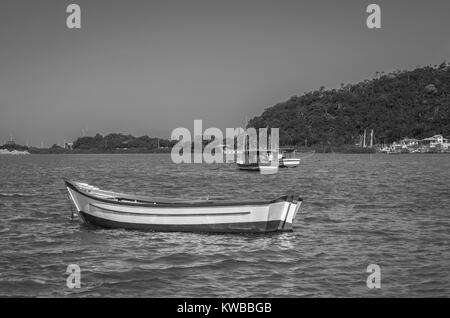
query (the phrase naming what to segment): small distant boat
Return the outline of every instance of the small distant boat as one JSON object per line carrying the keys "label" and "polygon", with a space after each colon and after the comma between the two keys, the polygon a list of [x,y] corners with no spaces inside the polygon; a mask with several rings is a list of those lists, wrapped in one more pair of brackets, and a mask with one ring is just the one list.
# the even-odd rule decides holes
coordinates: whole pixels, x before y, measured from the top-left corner
{"label": "small distant boat", "polygon": [[300,165],[301,159],[295,157],[295,149],[291,147],[286,147],[284,148],[280,148],[278,155],[277,162],[275,165],[271,165],[274,160],[273,155],[270,151],[263,155],[265,159],[264,161],[260,161],[259,152],[256,152],[255,162],[249,162],[248,155],[243,162],[238,162],[237,165],[240,170],[255,171],[261,171],[264,175],[264,173],[269,174],[276,173],[277,167],[284,168],[291,168],[296,167]]}
{"label": "small distant boat", "polygon": [[389,154],[401,154],[402,152],[401,150],[397,149],[390,149],[384,153]]}
{"label": "small distant boat", "polygon": [[291,147],[284,147],[286,148],[281,148],[279,149],[280,153],[279,162],[279,167],[282,168],[291,168],[299,166],[300,164],[301,159],[300,158],[296,158],[295,153],[295,148]]}
{"label": "small distant boat", "polygon": [[237,161],[237,165],[238,169],[248,171],[259,171],[263,174],[272,174],[278,172],[278,163],[273,165],[272,164],[272,156],[271,152],[267,151],[248,151],[244,153],[244,157],[242,161]]}
{"label": "small distant boat", "polygon": [[281,168],[285,168],[296,167],[301,164],[300,163],[301,159],[299,158],[282,158],[280,161],[279,165]]}
{"label": "small distant boat", "polygon": [[269,163],[237,163],[238,168],[241,170],[250,171],[261,172],[261,174],[273,174],[277,172],[279,167],[277,166],[279,165],[272,165]]}
{"label": "small distant boat", "polygon": [[166,198],[165,199],[131,195],[109,191],[105,191],[87,184],[64,180],[70,198],[75,206],[79,218],[85,223],[107,228],[117,228],[158,231],[193,232],[247,232],[258,233],[282,231],[292,231],[293,223],[303,200],[295,195],[286,195],[273,200],[247,201],[201,200],[192,201]]}
{"label": "small distant boat", "polygon": [[278,172],[278,165],[264,164],[259,164],[259,170],[261,173],[262,174],[274,174]]}

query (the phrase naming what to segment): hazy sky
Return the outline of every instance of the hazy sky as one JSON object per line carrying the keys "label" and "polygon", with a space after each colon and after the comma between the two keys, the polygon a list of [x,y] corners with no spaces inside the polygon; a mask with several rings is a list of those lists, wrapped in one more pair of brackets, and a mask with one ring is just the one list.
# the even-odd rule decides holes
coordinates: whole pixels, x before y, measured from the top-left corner
{"label": "hazy sky", "polygon": [[[89,134],[119,132],[141,135],[148,134],[168,137],[175,127],[186,127],[193,131],[193,119],[203,119],[204,127],[236,127],[244,125],[245,119],[259,114],[266,108],[297,94],[324,86],[328,88],[338,87],[343,82],[357,82],[372,77],[376,71],[389,71],[399,68],[413,68],[419,65],[438,64],[450,57],[450,0],[335,1],[297,0],[248,1],[244,0],[173,1],[57,0],[2,0],[0,7],[0,143],[13,134],[17,142],[38,145],[45,139],[47,145],[81,136],[81,128],[88,126]],[[366,26],[366,6],[375,2],[382,7],[382,30],[369,30]],[[82,30],[69,30],[66,26],[66,6],[71,3],[80,4],[82,12]]]}

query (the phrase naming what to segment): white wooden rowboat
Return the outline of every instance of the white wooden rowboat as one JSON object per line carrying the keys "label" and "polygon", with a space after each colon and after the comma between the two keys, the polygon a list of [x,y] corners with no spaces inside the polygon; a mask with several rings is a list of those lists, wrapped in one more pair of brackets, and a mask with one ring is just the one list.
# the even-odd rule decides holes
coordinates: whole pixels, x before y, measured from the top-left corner
{"label": "white wooden rowboat", "polygon": [[269,201],[244,201],[206,200],[190,201],[175,199],[164,199],[130,195],[101,190],[87,184],[64,180],[70,198],[76,208],[79,218],[85,223],[108,228],[118,228],[159,231],[217,232],[264,232],[291,231],[293,227],[293,222],[302,202],[301,198],[288,195]]}

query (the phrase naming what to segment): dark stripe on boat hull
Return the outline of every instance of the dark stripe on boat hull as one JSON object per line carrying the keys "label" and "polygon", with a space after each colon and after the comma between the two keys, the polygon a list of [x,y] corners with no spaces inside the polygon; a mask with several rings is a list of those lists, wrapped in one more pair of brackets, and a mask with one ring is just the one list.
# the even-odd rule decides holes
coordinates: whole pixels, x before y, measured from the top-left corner
{"label": "dark stripe on boat hull", "polygon": [[147,216],[176,217],[189,217],[202,216],[206,217],[217,216],[239,216],[251,214],[251,211],[232,212],[228,212],[206,213],[157,213],[135,212],[119,211],[105,208],[89,203],[89,207],[92,207],[99,210],[109,213],[121,215],[143,216]]}
{"label": "dark stripe on boat hull", "polygon": [[[234,223],[210,224],[175,225],[177,224],[168,225],[162,224],[146,224],[119,222],[97,217],[81,211],[79,211],[86,223],[105,228],[120,228],[134,230],[156,231],[167,232],[199,232],[222,233],[261,233],[278,231],[279,226],[281,221],[256,222]],[[293,229],[289,229],[290,232]]]}
{"label": "dark stripe on boat hull", "polygon": [[240,170],[248,171],[252,171],[259,172],[260,170],[259,165],[258,163],[246,164],[240,164],[238,163],[237,165]]}

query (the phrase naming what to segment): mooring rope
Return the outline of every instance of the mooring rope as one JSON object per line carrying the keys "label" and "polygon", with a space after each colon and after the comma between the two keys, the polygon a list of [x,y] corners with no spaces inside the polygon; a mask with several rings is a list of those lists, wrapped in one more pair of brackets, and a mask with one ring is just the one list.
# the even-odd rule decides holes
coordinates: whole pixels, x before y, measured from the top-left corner
{"label": "mooring rope", "polygon": [[74,213],[72,203],[72,201],[68,192],[68,190],[67,192],[65,188],[64,190],[66,193],[66,195],[70,203],[71,215],[71,220],[75,219],[74,218]]}

